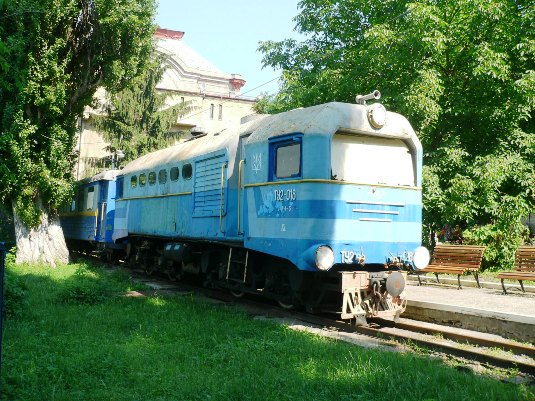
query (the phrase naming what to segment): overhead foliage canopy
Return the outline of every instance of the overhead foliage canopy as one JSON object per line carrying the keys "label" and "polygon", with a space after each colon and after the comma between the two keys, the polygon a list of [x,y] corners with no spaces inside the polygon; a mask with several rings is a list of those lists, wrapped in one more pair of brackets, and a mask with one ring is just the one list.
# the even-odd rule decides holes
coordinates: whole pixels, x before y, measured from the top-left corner
{"label": "overhead foliage canopy", "polygon": [[300,44],[293,40],[260,43],[265,65],[283,70],[280,94],[259,103],[263,111],[274,112],[331,101],[353,102],[355,95],[381,89],[385,106],[407,116],[424,145],[424,221],[429,231],[437,231],[446,226],[459,228],[465,240],[490,244],[486,259],[498,265],[511,260],[512,249],[525,239],[525,230],[520,221],[535,205],[535,10],[532,0],[461,0],[452,2],[390,0],[302,0],[299,4],[301,11],[295,20],[299,31],[308,38]]}
{"label": "overhead foliage canopy", "polygon": [[180,136],[182,132],[168,132],[176,122],[179,116],[188,112],[191,108],[190,103],[179,103],[173,106],[168,105],[174,100],[165,92],[158,92],[156,86],[161,81],[165,68],[164,57],[155,54],[145,72],[131,81],[128,87],[116,93],[111,93],[105,108],[105,115],[97,119],[97,127],[105,133],[105,137],[110,143],[113,151],[120,149],[124,154],[123,164],[148,152],[172,145]]}
{"label": "overhead foliage canopy", "polygon": [[155,2],[151,0],[0,0],[0,200],[5,203],[13,203],[18,214],[28,226],[38,226],[42,209],[53,212],[70,197],[72,182],[72,167],[76,157],[74,150],[77,118],[82,114],[84,106],[89,104],[97,87],[102,86],[113,92],[117,91],[141,72],[150,56],[153,46]]}

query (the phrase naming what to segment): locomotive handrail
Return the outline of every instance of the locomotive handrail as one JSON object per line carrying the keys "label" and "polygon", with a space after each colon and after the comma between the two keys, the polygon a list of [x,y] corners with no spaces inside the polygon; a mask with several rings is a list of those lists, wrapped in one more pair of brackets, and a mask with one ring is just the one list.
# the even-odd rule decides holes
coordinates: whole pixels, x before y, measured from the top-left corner
{"label": "locomotive handrail", "polygon": [[237,227],[238,235],[242,233],[241,228],[241,201],[242,179],[242,175],[243,165],[246,161],[242,159],[239,163],[238,180],[238,200],[237,204],[238,220]]}
{"label": "locomotive handrail", "polygon": [[102,237],[103,229],[103,225],[105,214],[105,209],[107,205],[107,203],[106,202],[102,202],[101,207],[100,225],[100,234]]}
{"label": "locomotive handrail", "polygon": [[224,162],[221,167],[221,177],[220,196],[220,232],[223,233],[222,221],[223,215],[223,200],[224,180],[224,169],[228,166]]}
{"label": "locomotive handrail", "polygon": [[393,188],[407,190],[412,190],[421,191],[423,187],[419,186],[391,185],[383,184],[375,184],[355,182],[324,179],[296,179],[292,180],[288,180],[270,181],[255,183],[248,184],[244,185],[245,188],[266,186],[281,185],[300,183],[328,184],[341,185],[356,185],[369,187],[386,188]]}
{"label": "locomotive handrail", "polygon": [[94,228],[94,239],[96,239],[98,230],[97,231],[98,223],[98,207],[97,210],[94,215],[95,219]]}

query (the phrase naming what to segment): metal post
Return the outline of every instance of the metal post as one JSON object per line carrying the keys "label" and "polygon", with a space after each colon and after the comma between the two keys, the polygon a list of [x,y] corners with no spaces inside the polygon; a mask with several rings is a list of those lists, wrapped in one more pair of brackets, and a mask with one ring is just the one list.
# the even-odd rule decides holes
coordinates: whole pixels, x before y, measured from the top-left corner
{"label": "metal post", "polygon": [[2,353],[2,338],[3,330],[4,308],[4,275],[5,265],[6,249],[4,243],[0,242],[0,369],[1,371]]}

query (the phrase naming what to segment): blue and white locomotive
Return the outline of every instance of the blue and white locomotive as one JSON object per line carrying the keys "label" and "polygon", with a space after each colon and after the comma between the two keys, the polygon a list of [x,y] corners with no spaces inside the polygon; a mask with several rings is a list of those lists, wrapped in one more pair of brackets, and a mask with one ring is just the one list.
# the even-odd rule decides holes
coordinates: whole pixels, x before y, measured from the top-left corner
{"label": "blue and white locomotive", "polygon": [[66,205],[60,212],[60,220],[68,248],[89,251],[97,250],[102,252],[106,252],[109,257],[113,254],[113,249],[120,249],[121,245],[115,246],[112,239],[114,225],[116,190],[116,176],[121,172],[117,170],[109,170],[78,182],[75,191],[75,195],[70,206]]}
{"label": "blue and white locomotive", "polygon": [[310,311],[328,310],[340,313],[342,318],[360,320],[373,316],[396,318],[405,308],[404,294],[405,278],[402,268],[409,264],[421,269],[428,263],[429,253],[420,245],[422,204],[421,181],[422,151],[420,143],[407,120],[400,115],[388,111],[379,103],[367,105],[365,100],[379,97],[375,94],[360,98],[361,104],[330,103],[257,118],[242,125],[238,131],[202,136],[172,147],[148,154],[128,164],[117,176],[112,246],[124,246],[128,262],[143,265],[148,272],[158,269],[175,278],[187,272],[202,275],[206,284],[230,289],[237,297],[247,293],[261,294],[277,301],[283,306],[303,305]]}

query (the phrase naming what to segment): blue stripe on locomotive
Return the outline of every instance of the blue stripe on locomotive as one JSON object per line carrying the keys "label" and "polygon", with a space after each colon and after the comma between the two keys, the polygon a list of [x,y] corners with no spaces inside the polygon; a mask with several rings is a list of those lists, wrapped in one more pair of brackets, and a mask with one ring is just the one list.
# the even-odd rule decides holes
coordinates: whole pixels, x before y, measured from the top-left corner
{"label": "blue stripe on locomotive", "polygon": [[[389,256],[401,256],[407,252],[413,252],[421,243],[421,191],[417,189],[407,189],[337,183],[311,182],[303,180],[289,183],[280,182],[275,185],[256,186],[247,188],[248,210],[247,228],[248,236],[245,243],[248,248],[275,255],[291,260],[301,269],[315,270],[314,261],[304,256],[309,248],[327,244],[333,249],[335,256],[335,263],[342,263],[342,251],[365,255],[367,264],[384,264]],[[275,201],[275,191],[282,191],[283,200]]]}

